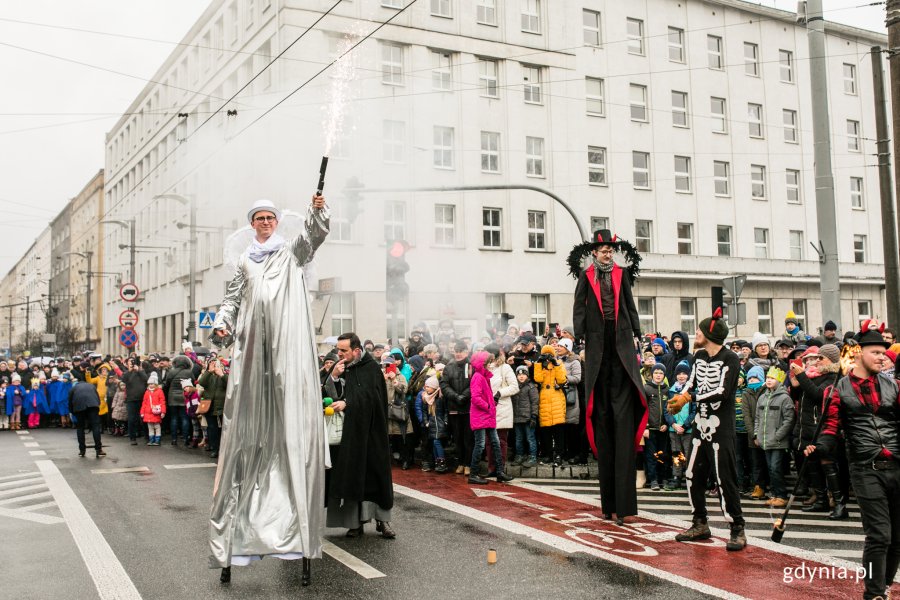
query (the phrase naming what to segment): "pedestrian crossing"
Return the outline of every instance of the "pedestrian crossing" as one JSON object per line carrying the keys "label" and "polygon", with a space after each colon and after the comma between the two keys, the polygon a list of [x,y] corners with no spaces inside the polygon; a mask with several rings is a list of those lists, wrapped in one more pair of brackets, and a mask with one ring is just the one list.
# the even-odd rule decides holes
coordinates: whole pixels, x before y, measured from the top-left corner
{"label": "pedestrian crossing", "polygon": [[[781,544],[812,551],[826,556],[851,560],[861,559],[864,539],[858,506],[852,499],[848,506],[850,518],[842,521],[830,521],[825,512],[803,513],[799,501],[793,506],[787,522],[787,530]],[[638,490],[638,507],[644,517],[651,518],[655,515],[690,522],[691,510],[686,490],[656,491],[645,488]],[[587,501],[599,503],[599,489],[596,481],[558,478],[517,478],[516,482],[550,490],[572,497],[582,497]],[[774,521],[781,516],[783,509],[774,509],[764,505],[764,501],[742,498],[742,509],[746,523],[746,534],[750,537],[769,540]],[[718,499],[707,497],[710,527],[726,529],[727,525],[721,512]]]}
{"label": "pedestrian crossing", "polygon": [[0,517],[17,519],[41,524],[50,525],[64,522],[52,494],[41,473],[36,471],[28,471],[19,473],[6,475],[0,475]]}

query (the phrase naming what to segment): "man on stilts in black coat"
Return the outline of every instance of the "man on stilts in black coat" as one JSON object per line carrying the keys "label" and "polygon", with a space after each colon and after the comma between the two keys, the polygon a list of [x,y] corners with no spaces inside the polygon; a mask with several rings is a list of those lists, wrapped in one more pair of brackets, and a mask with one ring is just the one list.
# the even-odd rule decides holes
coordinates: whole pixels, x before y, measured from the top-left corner
{"label": "man on stilts in black coat", "polygon": [[[643,393],[635,340],[641,336],[638,316],[631,288],[639,268],[640,256],[628,242],[619,239],[607,230],[597,230],[590,241],[575,247],[568,257],[570,273],[578,279],[573,308],[575,337],[585,341],[585,392],[588,396],[585,419],[588,441],[598,461],[602,510],[608,519],[616,515],[617,523],[623,524],[625,516],[637,515],[636,470],[636,456],[647,422],[647,403]],[[613,255],[618,250],[623,251],[630,264],[624,269],[614,262]],[[592,258],[587,269],[581,270],[581,261],[589,253]]]}

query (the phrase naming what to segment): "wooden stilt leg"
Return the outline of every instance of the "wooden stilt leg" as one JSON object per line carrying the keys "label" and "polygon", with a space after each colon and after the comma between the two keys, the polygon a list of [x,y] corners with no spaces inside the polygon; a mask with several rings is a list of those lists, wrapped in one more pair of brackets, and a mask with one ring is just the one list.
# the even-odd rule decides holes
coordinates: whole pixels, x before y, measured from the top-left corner
{"label": "wooden stilt leg", "polygon": [[225,584],[230,583],[231,579],[231,566],[222,568],[220,578],[220,583]]}
{"label": "wooden stilt leg", "polygon": [[306,587],[310,585],[311,581],[311,559],[304,557],[302,559],[302,586]]}

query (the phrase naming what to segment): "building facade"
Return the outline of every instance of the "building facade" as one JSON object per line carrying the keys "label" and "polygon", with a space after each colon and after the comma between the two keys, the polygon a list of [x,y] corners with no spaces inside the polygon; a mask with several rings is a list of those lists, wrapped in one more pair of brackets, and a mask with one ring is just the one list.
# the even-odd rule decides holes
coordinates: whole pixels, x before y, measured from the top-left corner
{"label": "building facade", "polygon": [[[341,4],[312,30],[305,31],[333,2],[285,0],[245,2],[214,0],[106,137],[105,220],[134,221],[139,350],[173,351],[186,333],[191,204],[198,210],[195,308],[215,310],[233,269],[222,260],[229,233],[245,225],[245,208],[262,196],[302,213],[310,198],[322,153],[331,157],[325,190],[334,213],[331,235],[315,260],[315,279],[327,281],[312,308],[321,338],[352,329],[369,338],[386,338],[385,242],[408,241],[409,298],[398,315],[404,332],[414,323],[452,319],[459,334],[478,337],[491,315],[506,312],[539,328],[570,322],[574,281],[566,275],[565,256],[581,235],[572,217],[535,186],[565,198],[586,231],[606,226],[636,245],[645,259],[635,292],[643,331],[692,330],[711,308],[711,290],[725,275],[746,274],[747,322],[734,335],[778,334],[790,309],[812,330],[823,321],[819,302],[816,218],[807,33],[794,14],[738,0],[656,0],[551,3],[546,0],[428,0],[401,12],[401,0],[364,0]],[[851,330],[860,318],[884,316],[884,283],[877,173],[874,165],[874,106],[869,48],[886,42],[886,36],[830,22],[826,24],[831,129],[842,287],[841,327]],[[132,255],[127,227],[105,228],[103,271],[123,273]],[[102,294],[103,350],[115,349],[123,302],[110,284]],[[326,107],[343,106],[343,128],[330,127]],[[315,74],[361,40],[340,68]],[[457,186],[511,186],[517,189],[451,191]],[[393,17],[392,23],[363,41],[378,25]],[[299,42],[266,66],[305,32]]]}

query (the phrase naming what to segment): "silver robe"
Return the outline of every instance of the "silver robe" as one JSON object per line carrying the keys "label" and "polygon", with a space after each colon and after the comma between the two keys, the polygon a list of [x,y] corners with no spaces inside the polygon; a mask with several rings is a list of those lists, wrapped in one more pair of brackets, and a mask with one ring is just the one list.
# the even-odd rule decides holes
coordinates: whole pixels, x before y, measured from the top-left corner
{"label": "silver robe", "polygon": [[213,326],[230,330],[234,339],[222,339],[220,345],[234,345],[223,418],[223,428],[210,517],[210,568],[222,568],[231,565],[233,557],[258,557],[269,556],[321,558],[324,525],[324,475],[328,451],[325,436],[316,347],[306,285],[302,267],[310,261],[330,230],[328,209],[309,209],[304,231],[260,263],[253,263],[244,251]]}

